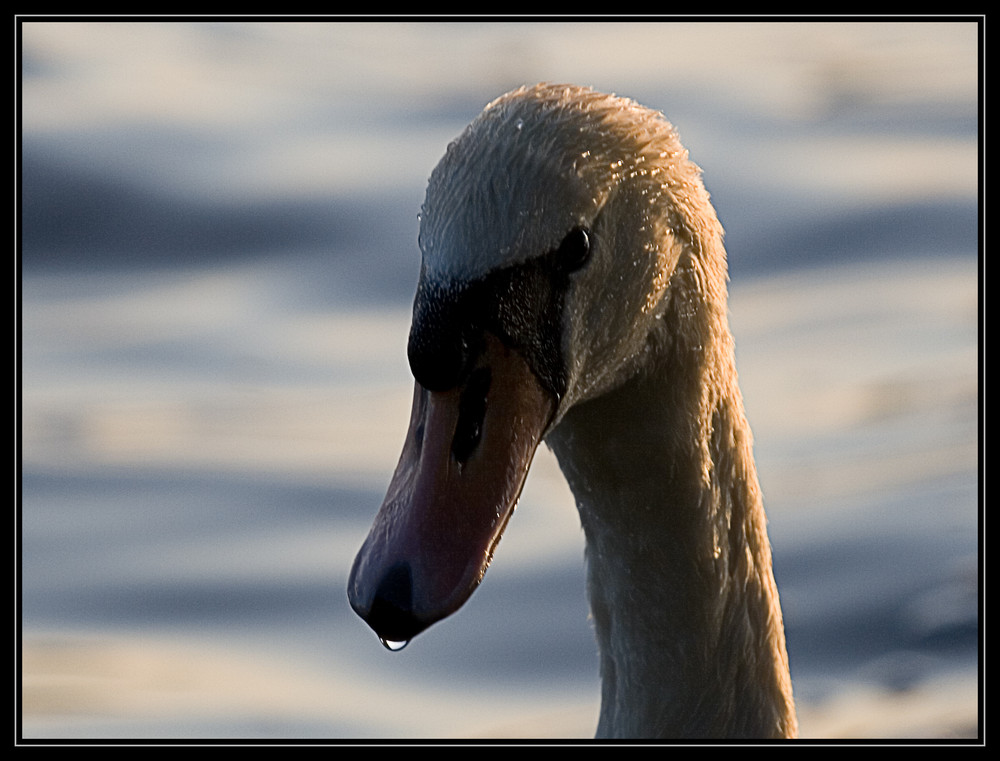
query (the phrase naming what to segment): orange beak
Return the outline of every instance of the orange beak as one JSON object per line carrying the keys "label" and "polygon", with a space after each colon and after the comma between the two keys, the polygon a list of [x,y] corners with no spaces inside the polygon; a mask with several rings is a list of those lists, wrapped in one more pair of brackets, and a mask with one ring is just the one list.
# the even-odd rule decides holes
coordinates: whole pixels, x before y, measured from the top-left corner
{"label": "orange beak", "polygon": [[348,587],[351,605],[384,642],[406,642],[428,626],[456,611],[470,596],[481,580],[519,497],[535,451],[555,412],[556,400],[539,382],[521,356],[487,333],[484,349],[468,379],[458,388],[433,393],[416,384],[410,423],[403,450],[384,501],[355,560]]}

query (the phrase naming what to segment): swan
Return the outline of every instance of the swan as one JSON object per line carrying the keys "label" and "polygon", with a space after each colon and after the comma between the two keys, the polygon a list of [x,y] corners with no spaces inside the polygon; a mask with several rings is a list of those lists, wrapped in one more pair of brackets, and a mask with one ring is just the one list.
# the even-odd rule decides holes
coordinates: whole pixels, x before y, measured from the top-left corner
{"label": "swan", "polygon": [[587,591],[599,652],[602,692],[597,737],[670,738],[783,738],[797,733],[783,625],[749,429],[738,384],[727,314],[727,268],[722,229],[696,166],[662,114],[627,99],[571,85],[538,84],[499,96],[452,142],[429,179],[418,236],[422,259],[407,350],[415,385],[409,429],[383,504],[353,564],[347,589],[351,605],[387,645],[404,643],[462,606],[481,581],[521,491],[534,451],[542,440],[553,450],[576,501],[586,543]]}

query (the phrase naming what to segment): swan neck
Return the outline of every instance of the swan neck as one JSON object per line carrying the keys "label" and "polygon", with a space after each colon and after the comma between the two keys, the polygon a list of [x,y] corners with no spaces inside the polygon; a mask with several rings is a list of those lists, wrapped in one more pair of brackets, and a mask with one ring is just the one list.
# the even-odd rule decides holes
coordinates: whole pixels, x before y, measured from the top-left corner
{"label": "swan neck", "polygon": [[676,330],[665,324],[663,334],[651,337],[652,364],[612,393],[572,408],[548,439],[574,492],[587,542],[588,592],[600,652],[603,692],[598,736],[681,737],[778,737],[795,735],[795,721],[780,607],[772,573],[763,507],[751,450],[751,438],[738,389],[728,328],[697,346],[673,340]]}

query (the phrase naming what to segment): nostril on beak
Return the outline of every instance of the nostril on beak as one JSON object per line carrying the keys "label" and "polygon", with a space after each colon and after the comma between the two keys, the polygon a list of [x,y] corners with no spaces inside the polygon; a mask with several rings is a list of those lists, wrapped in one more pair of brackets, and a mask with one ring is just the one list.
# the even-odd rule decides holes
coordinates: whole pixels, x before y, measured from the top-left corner
{"label": "nostril on beak", "polygon": [[460,398],[458,421],[452,444],[452,453],[457,463],[465,463],[477,447],[480,441],[487,407],[487,399],[491,384],[491,370],[487,367],[481,367],[473,372]]}

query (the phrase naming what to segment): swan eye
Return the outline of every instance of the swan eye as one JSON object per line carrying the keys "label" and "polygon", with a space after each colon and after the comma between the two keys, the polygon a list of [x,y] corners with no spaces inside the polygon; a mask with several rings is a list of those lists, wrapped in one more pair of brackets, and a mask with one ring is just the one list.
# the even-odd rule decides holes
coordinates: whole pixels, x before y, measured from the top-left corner
{"label": "swan eye", "polygon": [[589,231],[583,227],[577,227],[570,231],[562,241],[556,253],[556,260],[560,269],[565,272],[570,272],[580,269],[588,260],[591,249]]}

